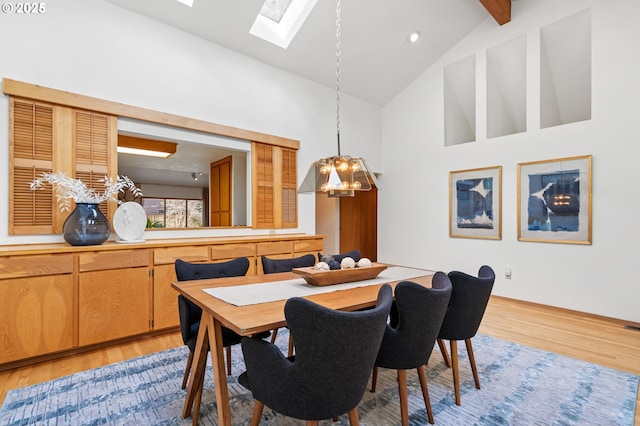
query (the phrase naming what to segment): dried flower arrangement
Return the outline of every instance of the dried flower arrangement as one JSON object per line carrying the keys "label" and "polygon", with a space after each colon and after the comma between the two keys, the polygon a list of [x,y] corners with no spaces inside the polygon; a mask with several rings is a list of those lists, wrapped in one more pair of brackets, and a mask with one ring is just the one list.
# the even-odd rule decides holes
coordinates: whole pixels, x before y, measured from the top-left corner
{"label": "dried flower arrangement", "polygon": [[105,188],[104,192],[98,192],[92,188],[88,188],[86,184],[79,179],[75,179],[68,177],[63,172],[51,173],[42,173],[41,178],[37,178],[30,183],[31,190],[43,189],[44,184],[50,184],[53,188],[57,189],[57,200],[62,212],[70,209],[71,200],[77,203],[88,203],[97,204],[107,201],[112,201],[117,202],[116,194],[123,191],[128,188],[135,196],[142,196],[142,192],[135,185],[131,179],[126,176],[117,176],[116,180],[112,179],[105,175],[103,180]]}

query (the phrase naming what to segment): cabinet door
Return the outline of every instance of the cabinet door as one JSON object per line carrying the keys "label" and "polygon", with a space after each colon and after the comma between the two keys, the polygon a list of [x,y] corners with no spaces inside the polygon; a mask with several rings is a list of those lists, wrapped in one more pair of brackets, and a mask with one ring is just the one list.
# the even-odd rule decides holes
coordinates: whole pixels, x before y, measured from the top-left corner
{"label": "cabinet door", "polygon": [[2,304],[0,311],[0,364],[4,363],[72,348],[74,344],[74,335],[73,331],[74,315],[73,278],[71,274],[0,280],[0,300]]}
{"label": "cabinet door", "polygon": [[167,264],[165,265],[156,265],[154,269],[154,291],[153,295],[154,319],[153,325],[155,330],[179,326],[179,319],[177,298],[178,292],[170,286],[176,279],[175,268],[173,264]]}
{"label": "cabinet door", "polygon": [[85,345],[102,342],[148,332],[150,328],[151,317],[150,313],[151,297],[149,271],[148,267],[105,270],[79,273],[79,345]]}

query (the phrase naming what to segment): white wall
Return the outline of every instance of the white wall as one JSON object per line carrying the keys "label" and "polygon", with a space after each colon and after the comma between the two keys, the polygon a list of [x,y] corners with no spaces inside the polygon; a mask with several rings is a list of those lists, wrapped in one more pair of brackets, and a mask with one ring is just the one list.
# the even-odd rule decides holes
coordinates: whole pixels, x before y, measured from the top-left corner
{"label": "white wall", "polygon": [[[489,17],[383,109],[383,188],[379,193],[379,260],[448,271],[454,269],[475,273],[482,264],[490,264],[498,272],[493,294],[640,322],[640,285],[635,268],[638,264],[640,229],[633,221],[638,219],[640,200],[634,189],[639,156],[638,127],[640,116],[640,60],[637,43],[640,38],[640,2],[633,0],[519,0],[512,3],[512,22],[500,27]],[[593,155],[593,245],[575,245],[517,241],[517,203],[516,172],[518,163],[587,154]],[[592,119],[540,130],[539,93],[539,28],[587,8],[592,10]],[[448,175],[450,171],[498,165],[503,166],[502,241],[448,238]],[[527,132],[489,139],[486,135],[485,50],[523,35],[527,35]],[[475,53],[477,57],[477,142],[444,147],[443,122],[443,67]],[[504,267],[512,267],[513,279],[504,279]]]}
{"label": "white wall", "polygon": [[[101,0],[65,0],[48,3],[46,13],[39,15],[0,14],[0,76],[39,85],[160,111],[299,140],[302,144],[298,157],[300,183],[309,164],[316,159],[336,154],[335,91],[151,20]],[[341,98],[342,151],[348,155],[365,157],[376,171],[381,167],[381,108],[344,94]],[[8,236],[8,205],[3,202],[0,206],[0,244],[15,244],[64,241],[61,236]],[[277,231],[281,233],[300,232],[315,234],[315,196],[300,196],[299,229]],[[264,233],[246,230],[162,231],[144,234],[146,238]],[[0,152],[8,153],[8,96],[1,95],[0,100]],[[0,176],[8,176],[8,156],[3,154],[0,158]],[[0,200],[8,200],[7,178],[0,185]]]}

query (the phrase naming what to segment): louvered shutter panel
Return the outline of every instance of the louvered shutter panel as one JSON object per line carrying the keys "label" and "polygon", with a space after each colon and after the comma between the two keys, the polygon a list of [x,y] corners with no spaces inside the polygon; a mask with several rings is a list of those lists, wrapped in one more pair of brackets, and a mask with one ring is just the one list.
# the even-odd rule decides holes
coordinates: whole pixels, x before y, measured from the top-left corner
{"label": "louvered shutter panel", "polygon": [[256,183],[255,187],[256,193],[256,199],[255,208],[256,210],[254,228],[267,228],[275,226],[274,213],[274,179],[273,156],[273,146],[265,144],[254,143],[254,153],[256,164],[254,172],[256,175]]}
{"label": "louvered shutter panel", "polygon": [[11,170],[10,177],[9,218],[9,234],[13,235],[34,234],[49,234],[53,232],[54,216],[54,206],[51,188],[47,186],[42,190],[34,191],[30,190],[30,182],[44,172],[53,172],[54,132],[54,109],[53,105],[11,97],[10,102],[10,124],[9,145]]}
{"label": "louvered shutter panel", "polygon": [[[109,175],[108,165],[110,140],[112,136],[110,130],[110,121],[114,117],[91,112],[76,110],[74,116],[75,160],[75,178],[82,180],[88,187],[100,192],[104,192],[104,178]],[[106,201],[99,205],[100,210],[107,216],[109,205],[114,204]]]}
{"label": "louvered shutter panel", "polygon": [[296,150],[282,148],[282,227],[297,227],[297,154]]}

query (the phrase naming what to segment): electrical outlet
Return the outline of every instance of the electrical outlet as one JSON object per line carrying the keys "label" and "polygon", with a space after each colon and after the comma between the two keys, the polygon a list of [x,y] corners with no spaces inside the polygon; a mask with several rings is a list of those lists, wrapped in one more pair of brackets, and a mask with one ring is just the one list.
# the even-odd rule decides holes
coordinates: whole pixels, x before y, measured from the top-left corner
{"label": "electrical outlet", "polygon": [[507,279],[511,279],[512,277],[512,272],[510,267],[506,267],[505,270],[505,278]]}

